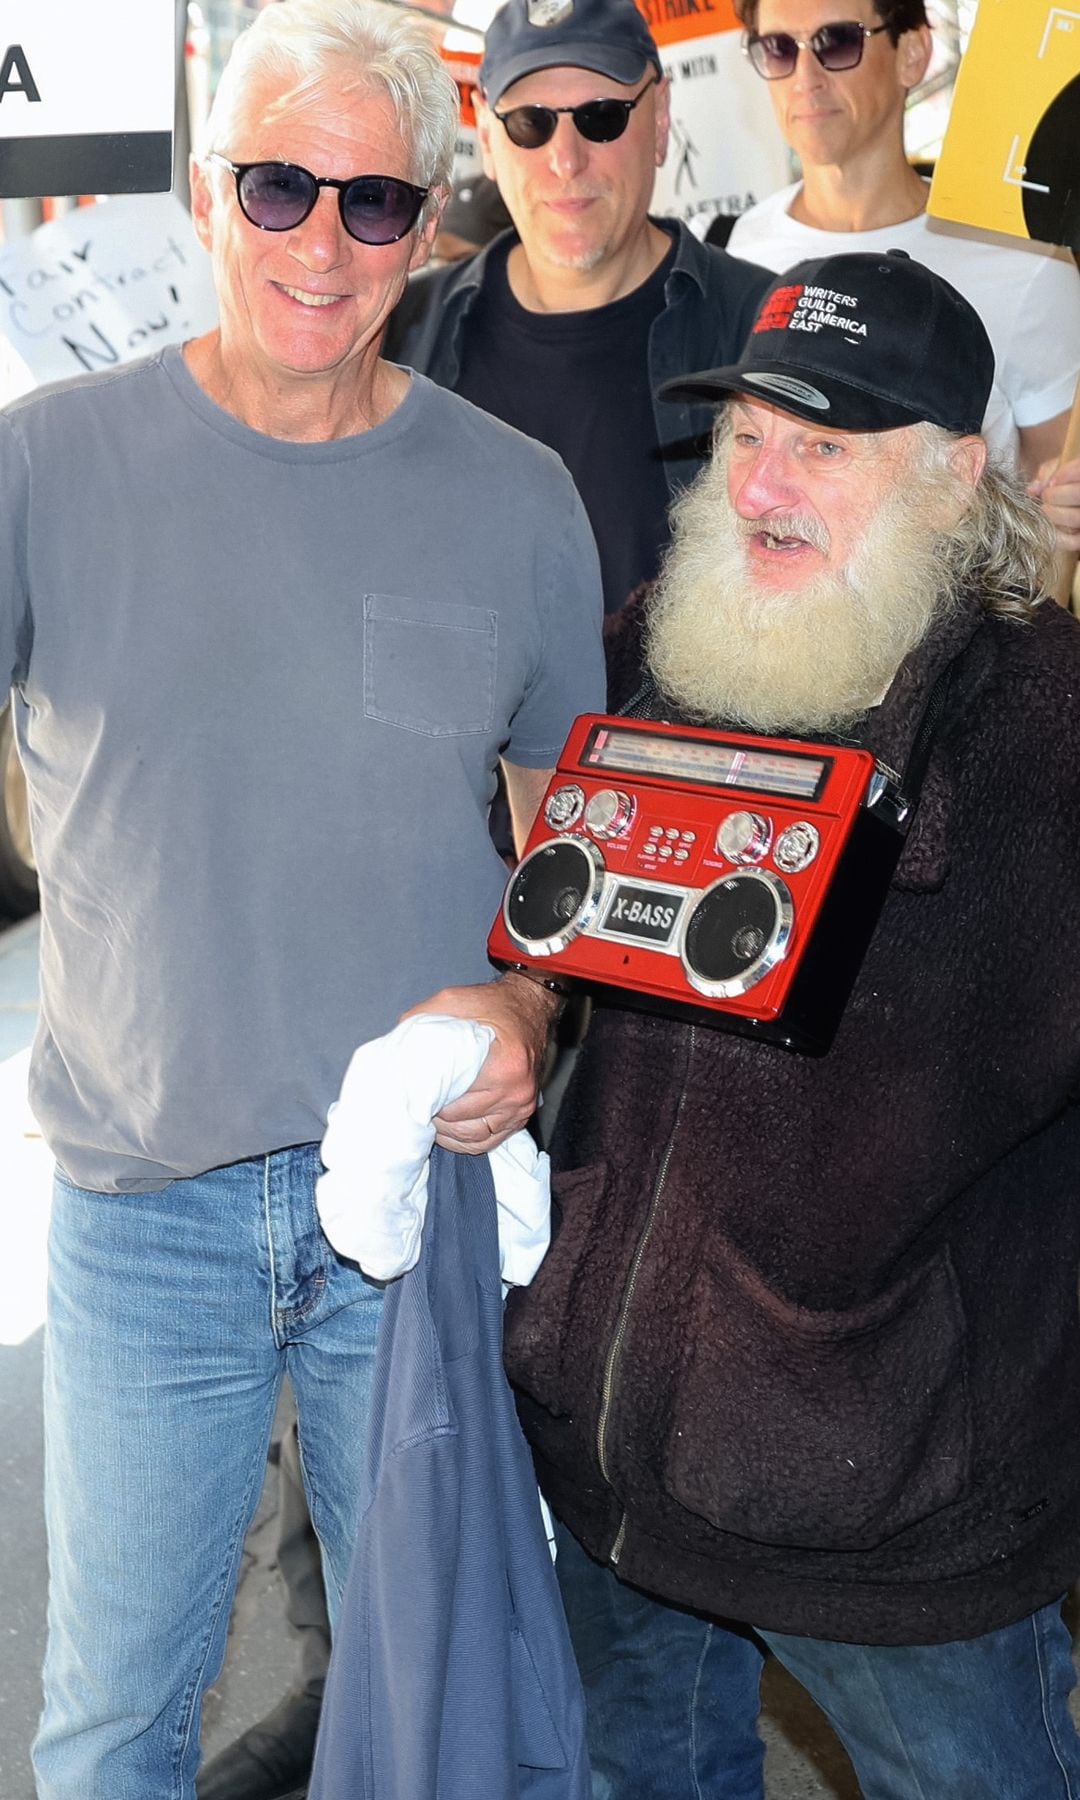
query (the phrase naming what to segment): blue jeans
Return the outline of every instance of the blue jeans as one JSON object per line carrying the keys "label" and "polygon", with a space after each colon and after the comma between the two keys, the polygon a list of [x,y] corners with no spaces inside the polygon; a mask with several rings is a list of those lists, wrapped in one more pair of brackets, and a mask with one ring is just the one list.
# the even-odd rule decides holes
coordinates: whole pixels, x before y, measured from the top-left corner
{"label": "blue jeans", "polygon": [[587,1699],[594,1800],[762,1800],[764,1750],[756,1728],[760,1675],[767,1646],[824,1711],[849,1754],[866,1800],[1080,1800],[1080,1744],[1066,1705],[1074,1680],[1070,1641],[1055,1603],[1016,1624],[974,1639],[927,1647],[889,1648],[836,1643],[766,1631],[741,1631],[662,1604],[620,1583],[611,1571],[588,1557],[561,1527],[557,1567]]}
{"label": "blue jeans", "polygon": [[202,1695],[221,1667],[245,1533],[258,1501],[280,1382],[286,1370],[295,1389],[303,1470],[312,1517],[321,1540],[331,1613],[344,1583],[358,1509],[368,1396],[382,1291],[332,1252],[319,1227],[313,1191],[320,1168],[316,1146],[302,1146],[173,1183],[157,1194],[117,1195],[81,1190],[59,1176],[55,1183],[46,1354],[46,1503],[50,1556],[50,1602],[44,1714],[33,1754],[40,1800],[194,1800]]}

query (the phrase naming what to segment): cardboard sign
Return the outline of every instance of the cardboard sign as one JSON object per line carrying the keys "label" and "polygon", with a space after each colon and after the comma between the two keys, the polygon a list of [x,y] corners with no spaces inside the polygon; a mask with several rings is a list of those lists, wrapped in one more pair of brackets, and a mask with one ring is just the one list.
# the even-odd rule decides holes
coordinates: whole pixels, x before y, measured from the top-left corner
{"label": "cardboard sign", "polygon": [[671,83],[671,131],[667,157],[656,178],[651,211],[688,221],[699,215],[709,218],[718,213],[738,214],[791,179],[788,155],[775,123],[765,83],[753,72],[741,50],[742,31],[730,0],[638,0],[661,54],[663,68]]}
{"label": "cardboard sign", "polygon": [[195,238],[189,215],[174,195],[113,199],[56,220],[0,249],[0,329],[40,383],[116,366],[171,342],[180,342],[212,328],[218,320],[209,259]]}
{"label": "cardboard sign", "polygon": [[959,71],[948,131],[932,184],[929,212],[942,218],[1080,250],[1080,0],[1066,6],[1042,0],[982,0],[973,32]]}
{"label": "cardboard sign", "polygon": [[175,74],[175,13],[173,0],[111,0],[105,9],[86,0],[0,0],[0,198],[95,193],[145,193],[165,191],[171,186]]}

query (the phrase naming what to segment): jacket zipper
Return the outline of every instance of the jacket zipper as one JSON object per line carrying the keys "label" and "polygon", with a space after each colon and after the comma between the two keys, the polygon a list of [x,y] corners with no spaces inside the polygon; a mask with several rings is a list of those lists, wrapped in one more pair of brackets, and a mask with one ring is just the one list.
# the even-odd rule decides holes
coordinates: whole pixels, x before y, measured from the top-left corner
{"label": "jacket zipper", "polygon": [[[611,1486],[606,1450],[606,1439],[618,1362],[639,1275],[658,1211],[688,1090],[688,1075],[696,1037],[696,1026],[691,1026],[686,1070],[671,1131],[654,1187],[645,1222],[634,1257],[605,1365],[596,1440],[599,1466],[604,1480]],[[624,1512],[609,1557],[611,1565],[617,1564],[625,1536],[626,1516]]]}

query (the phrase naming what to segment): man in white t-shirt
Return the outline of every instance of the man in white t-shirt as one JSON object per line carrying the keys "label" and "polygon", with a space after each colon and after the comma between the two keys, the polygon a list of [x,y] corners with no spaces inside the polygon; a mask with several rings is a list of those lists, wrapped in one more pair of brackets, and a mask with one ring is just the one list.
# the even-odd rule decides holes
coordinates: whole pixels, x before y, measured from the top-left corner
{"label": "man in white t-shirt", "polygon": [[905,159],[902,122],[907,97],[925,75],[933,46],[923,0],[736,0],[753,68],[767,80],[780,131],[803,165],[803,181],[765,199],[738,219],[727,246],[731,252],[780,272],[798,262],[843,251],[902,249],[950,280],[983,317],[995,351],[998,385],[1012,414],[1011,448],[1066,550],[1080,551],[1080,459],[1057,468],[1080,368],[1080,278],[1068,254],[930,219],[925,214],[928,186]]}

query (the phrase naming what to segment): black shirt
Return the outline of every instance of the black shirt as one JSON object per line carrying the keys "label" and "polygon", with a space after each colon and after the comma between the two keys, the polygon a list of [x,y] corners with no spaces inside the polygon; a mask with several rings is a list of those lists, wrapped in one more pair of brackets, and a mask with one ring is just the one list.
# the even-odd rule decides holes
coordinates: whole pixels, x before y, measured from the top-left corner
{"label": "black shirt", "polygon": [[632,293],[603,307],[565,313],[538,313],[523,308],[511,293],[506,266],[509,244],[489,257],[485,282],[468,319],[456,392],[557,452],[565,462],[579,490],[598,543],[607,612],[618,608],[637,585],[654,577],[667,540],[668,488],[658,443],[648,371],[648,337],[653,320],[665,307],[664,287],[675,254],[674,242],[656,271]]}

